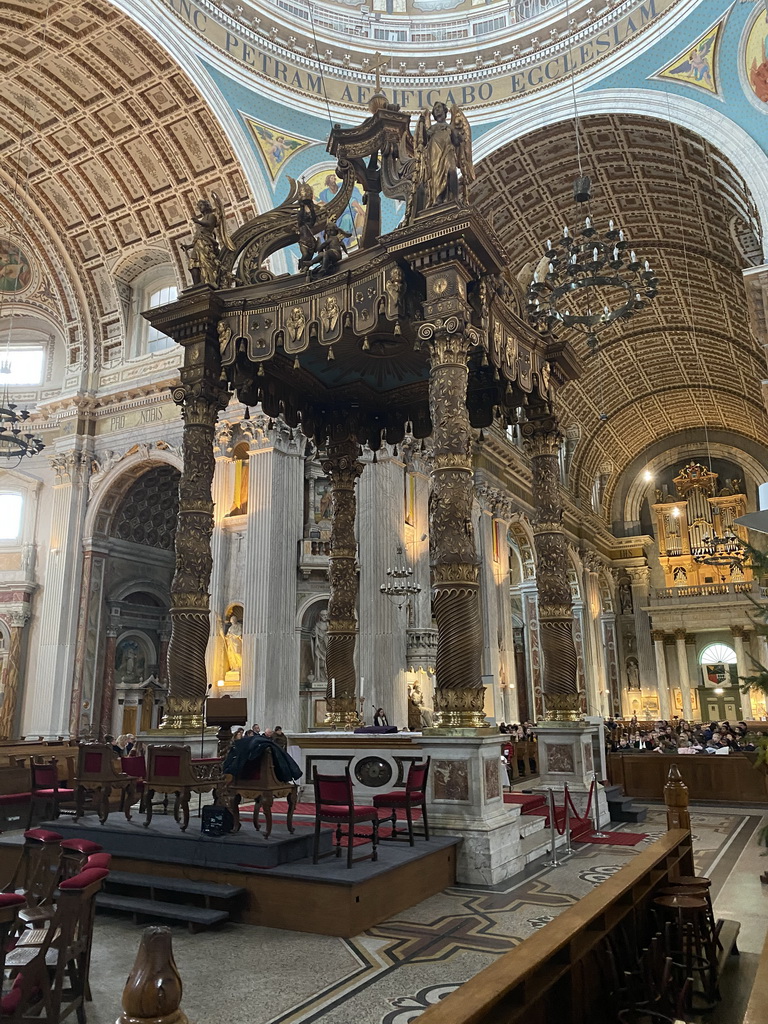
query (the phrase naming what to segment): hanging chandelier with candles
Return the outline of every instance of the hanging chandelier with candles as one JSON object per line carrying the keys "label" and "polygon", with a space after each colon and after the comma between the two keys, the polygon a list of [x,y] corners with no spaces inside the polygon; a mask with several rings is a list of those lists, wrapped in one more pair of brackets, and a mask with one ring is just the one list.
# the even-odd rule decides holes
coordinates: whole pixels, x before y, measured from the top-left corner
{"label": "hanging chandelier with candles", "polygon": [[[387,597],[398,599],[403,599],[420,594],[422,587],[412,581],[414,570],[404,563],[399,566],[387,568],[387,582],[380,585],[380,592]],[[403,547],[398,547],[398,556],[403,557]],[[403,607],[401,602],[397,607]]]}
{"label": "hanging chandelier with candles", "polygon": [[[534,274],[527,295],[527,313],[531,324],[542,333],[557,333],[559,327],[585,334],[590,349],[597,349],[598,333],[617,321],[629,319],[657,295],[658,281],[647,260],[638,257],[623,232],[611,218],[607,230],[601,234],[590,216],[586,216],[581,229],[572,233],[566,225],[560,238],[546,241],[545,254]],[[589,202],[591,185],[589,177],[579,177],[574,184],[574,199],[579,203]]]}

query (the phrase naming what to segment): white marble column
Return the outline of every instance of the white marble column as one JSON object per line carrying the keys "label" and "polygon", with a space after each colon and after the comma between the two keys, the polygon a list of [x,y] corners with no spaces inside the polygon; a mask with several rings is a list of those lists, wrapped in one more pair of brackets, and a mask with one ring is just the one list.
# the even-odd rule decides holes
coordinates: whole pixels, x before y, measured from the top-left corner
{"label": "white marble column", "polygon": [[514,629],[510,588],[509,563],[509,549],[507,541],[508,522],[506,518],[502,519],[494,518],[494,527],[498,532],[499,561],[496,565],[496,598],[498,610],[499,663],[499,683],[501,702],[500,717],[507,723],[519,721],[515,658]]}
{"label": "white marble column", "polygon": [[379,587],[387,581],[387,569],[406,564],[412,568],[404,531],[405,501],[405,466],[399,459],[387,454],[383,447],[374,463],[368,459],[358,484],[358,544],[360,572],[358,622],[358,678],[364,679],[364,720],[371,726],[375,708],[383,707],[391,725],[407,728],[406,635],[409,597],[393,598],[382,594]]}
{"label": "white marble column", "polygon": [[641,687],[648,690],[657,683],[649,613],[645,610],[649,602],[650,586],[650,568],[645,565],[626,568],[631,580],[631,586],[638,664]]}
{"label": "white marble column", "polygon": [[[737,661],[737,672],[739,679],[739,688],[742,684],[741,678],[754,673],[749,664],[745,649],[745,629],[741,626],[731,626],[731,633]],[[743,720],[751,720],[753,714],[751,700],[749,692],[740,692],[740,700],[741,716]]]}
{"label": "white marble column", "polygon": [[79,594],[83,560],[83,525],[88,493],[88,476],[92,457],[84,451],[73,449],[52,455],[51,463],[56,475],[52,490],[51,528],[41,601],[36,610],[40,622],[39,645],[35,678],[25,691],[23,733],[30,738],[56,739],[61,736],[69,736],[70,705],[75,656],[78,613],[78,602],[75,595]]}
{"label": "white marble column", "polygon": [[602,714],[607,717],[614,713],[614,698],[618,703],[621,684],[618,656],[618,639],[615,613],[603,613],[600,618],[600,623],[603,640],[603,646],[605,662],[605,697]]}
{"label": "white marble column", "polygon": [[257,722],[263,729],[280,725],[289,733],[301,729],[299,689],[299,638],[295,628],[297,597],[297,565],[298,545],[303,533],[303,457],[305,438],[279,421],[272,429],[257,436],[250,451],[248,518],[246,535],[243,658],[241,692],[248,700],[249,722]]}
{"label": "white marble column", "polygon": [[661,630],[654,630],[652,636],[654,651],[660,718],[665,721],[671,721],[671,702],[666,661],[665,642],[665,633]]}
{"label": "white marble column", "polygon": [[683,718],[688,722],[692,720],[691,684],[686,647],[687,634],[685,629],[675,629],[675,636],[679,684],[681,690],[683,709]]}

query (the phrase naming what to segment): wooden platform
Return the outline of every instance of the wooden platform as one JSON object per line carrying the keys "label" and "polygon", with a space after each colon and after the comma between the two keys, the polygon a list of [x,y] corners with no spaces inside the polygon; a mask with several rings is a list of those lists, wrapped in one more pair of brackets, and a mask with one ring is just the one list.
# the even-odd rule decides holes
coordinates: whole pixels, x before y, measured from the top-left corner
{"label": "wooden platform", "polygon": [[[181,833],[171,817],[154,819],[150,829],[114,816],[102,828],[94,818],[83,819],[79,825],[65,818],[45,825],[69,836],[80,835],[99,842],[113,855],[112,869],[151,876],[228,884],[245,889],[242,899],[233,903],[229,918],[245,923],[349,938],[455,884],[457,837],[433,837],[430,841],[418,840],[412,849],[407,842],[380,842],[378,862],[362,861],[347,870],[345,858],[325,857],[315,866],[305,851],[299,859],[286,860],[308,837],[309,830],[296,830],[304,835],[293,837],[276,828],[268,841],[247,823],[239,834],[213,838],[199,835],[199,819],[192,818],[188,834]],[[11,875],[20,851],[22,834],[0,835],[0,887]],[[324,848],[330,849],[332,833],[324,833]],[[271,865],[255,866],[258,861],[271,860]]]}

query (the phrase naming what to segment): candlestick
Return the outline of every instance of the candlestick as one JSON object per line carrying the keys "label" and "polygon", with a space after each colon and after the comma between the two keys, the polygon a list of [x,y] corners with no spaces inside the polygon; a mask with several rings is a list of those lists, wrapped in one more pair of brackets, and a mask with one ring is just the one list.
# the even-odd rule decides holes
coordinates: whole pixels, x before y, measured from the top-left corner
{"label": "candlestick", "polygon": [[335,677],[332,677],[331,684],[331,699],[335,699],[336,695],[335,688],[336,690],[335,683]]}
{"label": "candlestick", "polygon": [[360,682],[360,697],[361,701],[362,701],[364,694],[364,677],[361,677]]}

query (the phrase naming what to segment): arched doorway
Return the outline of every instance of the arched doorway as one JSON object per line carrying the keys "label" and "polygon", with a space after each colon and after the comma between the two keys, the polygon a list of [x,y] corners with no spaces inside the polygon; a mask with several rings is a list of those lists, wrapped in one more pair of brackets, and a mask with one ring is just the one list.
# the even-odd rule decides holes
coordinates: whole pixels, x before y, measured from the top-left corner
{"label": "arched doorway", "polygon": [[106,733],[137,732],[158,725],[167,686],[166,652],[170,634],[170,586],[174,568],[174,542],[178,509],[179,470],[160,451],[148,461],[138,452],[104,484],[98,501],[89,512],[86,545],[80,635],[83,653],[73,691],[70,729],[73,735],[103,737]]}
{"label": "arched doorway", "polygon": [[722,642],[709,643],[701,650],[698,660],[701,673],[699,692],[699,702],[703,721],[721,721],[726,720],[733,722],[740,718],[740,696],[736,652],[728,645]]}

